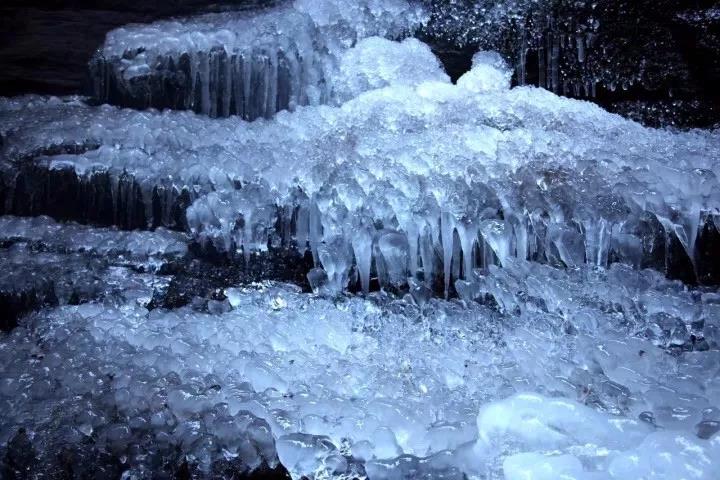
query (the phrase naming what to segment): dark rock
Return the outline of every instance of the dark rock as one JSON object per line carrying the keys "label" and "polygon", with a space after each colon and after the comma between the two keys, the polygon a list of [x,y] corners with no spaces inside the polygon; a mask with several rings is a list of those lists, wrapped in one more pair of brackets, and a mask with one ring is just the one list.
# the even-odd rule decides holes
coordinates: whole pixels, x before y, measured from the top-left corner
{"label": "dark rock", "polygon": [[183,260],[169,263],[161,272],[173,275],[167,290],[163,292],[157,292],[157,296],[153,298],[152,305],[156,307],[177,308],[191,304],[195,298],[202,298],[206,300],[203,305],[207,305],[207,299],[218,300],[217,293],[226,288],[266,280],[273,280],[293,283],[302,287],[306,291],[311,291],[306,275],[313,267],[312,258],[309,252],[303,256],[294,251],[282,248],[253,254],[250,261],[247,265],[242,257],[231,261],[226,257],[195,259],[188,258]]}
{"label": "dark rock", "polygon": [[51,278],[45,277],[34,278],[25,276],[23,272],[10,272],[0,284],[0,331],[7,331],[12,329],[16,326],[18,321],[24,314],[43,307],[57,305],[58,300],[55,294],[55,283]]}
{"label": "dark rock", "polygon": [[720,421],[704,420],[695,426],[696,435],[702,439],[709,439],[719,431],[720,431]]}
{"label": "dark rock", "polygon": [[0,463],[0,467],[1,477],[10,480],[23,480],[30,478],[30,474],[35,461],[36,454],[31,441],[24,428],[20,428],[8,443],[6,449],[4,458]]}

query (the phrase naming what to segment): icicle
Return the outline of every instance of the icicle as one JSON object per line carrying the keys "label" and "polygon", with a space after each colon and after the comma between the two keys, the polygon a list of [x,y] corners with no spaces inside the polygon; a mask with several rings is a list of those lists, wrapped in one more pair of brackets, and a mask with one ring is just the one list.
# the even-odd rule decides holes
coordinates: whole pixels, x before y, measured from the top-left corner
{"label": "icicle", "polygon": [[613,229],[612,240],[611,247],[617,257],[619,257],[621,261],[624,260],[628,261],[630,265],[637,269],[641,268],[643,253],[643,249],[642,240],[637,236],[630,234],[622,233],[620,228],[614,228],[619,226],[615,225]]}
{"label": "icicle", "polygon": [[271,118],[273,113],[269,112],[271,100],[270,95],[271,72],[270,59],[267,53],[262,54],[261,69],[261,85],[262,93],[261,100],[258,111],[258,117],[261,116],[265,118]]}
{"label": "icicle", "polygon": [[185,103],[188,108],[196,108],[195,101],[196,96],[195,94],[197,86],[197,82],[199,71],[199,60],[197,52],[190,52],[189,57],[190,75],[191,87],[188,91]]}
{"label": "icicle", "polygon": [[559,223],[550,223],[548,230],[548,238],[555,246],[562,262],[569,267],[573,267],[581,265],[585,263],[585,242],[583,236],[575,229]]}
{"label": "icicle", "polygon": [[369,291],[371,265],[372,261],[373,237],[369,229],[366,227],[364,228],[359,228],[353,231],[352,240],[352,247],[360,279],[363,292],[368,293]]}
{"label": "icicle", "polygon": [[147,226],[151,226],[153,217],[153,186],[151,182],[146,181],[142,181],[139,186],[143,205],[144,209],[144,213]]}
{"label": "icicle", "polygon": [[560,87],[559,78],[559,61],[560,47],[559,42],[556,37],[553,42],[551,58],[551,72],[552,88],[553,92],[558,92]]}
{"label": "icicle", "polygon": [[447,299],[449,295],[449,289],[451,278],[452,256],[453,252],[454,230],[454,220],[450,214],[444,211],[441,215],[441,237],[443,253],[444,283],[444,294]]}
{"label": "icicle", "polygon": [[403,228],[407,233],[408,250],[410,275],[414,277],[418,271],[418,227],[411,220],[405,223]]}
{"label": "icicle", "polygon": [[518,85],[525,85],[526,83],[527,43],[527,35],[524,26],[522,28],[522,33],[520,41],[520,44],[517,73],[518,71]]}
{"label": "icicle", "polygon": [[667,236],[666,245],[670,245],[670,232],[675,233],[692,264],[694,271],[697,272],[696,261],[697,256],[695,250],[695,246],[700,226],[701,214],[699,205],[693,204],[687,209],[687,213],[681,214],[681,224],[677,224],[665,216],[656,214],[656,216],[666,230]]}
{"label": "icicle", "polygon": [[246,121],[252,119],[251,114],[251,103],[252,99],[251,94],[251,86],[253,63],[253,53],[250,50],[243,55],[243,77],[242,81],[243,91],[243,117]]}
{"label": "icicle", "polygon": [[200,55],[200,63],[199,68],[201,96],[200,103],[200,112],[209,116],[211,110],[210,107],[210,67],[209,54],[201,52]]}
{"label": "icicle", "polygon": [[268,60],[268,72],[266,76],[267,81],[266,86],[267,95],[266,104],[266,118],[270,118],[278,111],[278,60],[277,51],[273,50],[270,50]]}
{"label": "icicle", "polygon": [[430,227],[426,226],[423,230],[420,236],[420,253],[422,264],[425,284],[429,287],[431,287],[434,273],[434,254],[432,230]]}
{"label": "icicle", "polygon": [[243,253],[246,264],[246,266],[249,265],[251,249],[252,239],[252,212],[248,209],[243,213],[244,225],[242,231],[242,243]]}
{"label": "icicle", "polygon": [[296,234],[295,234],[298,251],[302,256],[306,252],[309,239],[309,222],[310,210],[307,202],[303,202],[298,208],[296,222]]}
{"label": "icicle", "polygon": [[508,218],[512,224],[513,228],[513,234],[515,241],[515,255],[518,259],[525,260],[528,258],[528,231],[525,217],[517,215],[513,213],[509,214],[506,213],[506,218]]}
{"label": "icicle", "polygon": [[291,51],[285,57],[288,64],[289,86],[290,91],[288,109],[292,111],[299,105],[302,103],[301,94],[301,66],[296,51]]}
{"label": "icicle", "polygon": [[221,94],[222,95],[221,100],[222,110],[220,114],[226,117],[231,114],[232,86],[232,59],[226,52],[223,56],[222,73],[223,86]]}
{"label": "icicle", "polygon": [[597,266],[606,266],[608,262],[608,256],[611,239],[608,229],[607,221],[602,218],[595,220],[585,220],[582,224],[585,231],[585,239],[586,261]]}
{"label": "icicle", "polygon": [[352,266],[352,251],[347,243],[341,236],[337,235],[318,246],[318,253],[319,259],[328,278],[327,286],[330,293],[337,294],[342,292],[347,286],[349,278],[349,273]]}
{"label": "icicle", "polygon": [[385,268],[385,278],[380,278],[384,286],[388,284],[398,288],[407,282],[408,250],[408,244],[406,235],[402,233],[394,231],[386,231],[379,236],[378,245],[378,250],[382,257]]}
{"label": "icicle", "polygon": [[[511,255],[510,248],[510,228],[505,222],[498,220],[486,220],[480,226],[480,231],[483,237],[499,260],[501,266],[506,264]],[[486,265],[490,262],[486,256]]]}
{"label": "icicle", "polygon": [[282,243],[286,246],[290,245],[292,235],[291,226],[292,221],[293,207],[290,205],[285,205],[279,209],[280,211],[282,226]]}
{"label": "icicle", "polygon": [[242,80],[243,76],[243,66],[242,53],[238,53],[232,57],[232,92],[234,108],[234,113],[237,115],[242,117],[243,113],[243,84]]}
{"label": "icicle", "polygon": [[478,226],[471,224],[457,223],[457,229],[460,239],[460,243],[463,259],[463,278],[469,281],[472,277],[472,273],[474,265],[474,246],[478,236]]}
{"label": "icicle", "polygon": [[576,39],[577,49],[578,60],[580,63],[584,63],[585,59],[585,48],[584,39],[582,35],[577,35]]}
{"label": "icicle", "polygon": [[309,240],[314,262],[316,266],[319,264],[318,259],[318,248],[322,241],[322,235],[323,231],[321,214],[317,204],[315,201],[311,201],[310,205],[309,224]]}
{"label": "icicle", "polygon": [[538,77],[539,87],[546,88],[546,62],[545,49],[543,40],[540,40],[538,47]]}

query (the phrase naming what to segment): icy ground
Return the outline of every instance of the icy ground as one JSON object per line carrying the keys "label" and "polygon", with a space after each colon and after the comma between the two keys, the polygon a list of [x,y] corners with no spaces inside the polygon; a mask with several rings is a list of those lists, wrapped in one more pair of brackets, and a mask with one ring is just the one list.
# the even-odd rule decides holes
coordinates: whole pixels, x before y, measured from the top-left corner
{"label": "icy ground", "polygon": [[[471,70],[452,85],[428,47],[415,39],[396,41],[360,34],[333,54],[332,103],[305,105],[248,123],[240,116],[219,119],[186,111],[133,110],[90,105],[82,98],[0,98],[0,263],[9,273],[0,282],[0,291],[31,311],[0,342],[0,471],[101,478],[233,478],[254,472],[323,478],[418,479],[717,479],[720,469],[720,293],[712,285],[720,229],[719,132],[652,130],[588,104],[529,87],[510,88],[510,70],[496,53],[478,52]],[[179,305],[157,301],[181,265],[208,256],[226,266],[308,257],[308,290],[281,282],[241,283],[228,277],[215,291],[195,290],[200,300]],[[205,16],[194,23],[162,23],[128,28],[109,38],[120,51],[148,42],[163,53],[171,39],[233,43]],[[7,214],[40,215],[107,225],[100,228]],[[320,26],[325,6],[307,14]],[[681,271],[686,283],[667,279]],[[317,39],[337,38],[318,29]],[[126,233],[115,227],[147,229]],[[280,250],[296,256],[273,257]]]}
{"label": "icy ground", "polygon": [[[396,299],[379,293],[333,300],[303,294],[290,285],[264,284],[226,290],[227,298],[203,313],[189,309],[148,311],[138,299],[53,308],[32,316],[0,343],[2,442],[7,442],[21,425],[29,431],[41,465],[52,465],[54,455],[63,448],[93,458],[89,451],[115,453],[129,471],[126,478],[139,478],[160,466],[171,446],[197,466],[197,474],[210,473],[219,461],[240,457],[245,465],[256,466],[262,458],[276,461],[271,438],[275,437],[278,458],[295,477],[314,474],[316,478],[463,478],[549,479],[714,478],[720,469],[720,320],[720,295],[688,290],[656,273],[615,265],[608,270],[585,268],[564,271],[527,262],[514,262],[467,285],[462,301]],[[693,345],[691,338],[704,337],[704,346]],[[471,300],[489,292],[482,305]]]}

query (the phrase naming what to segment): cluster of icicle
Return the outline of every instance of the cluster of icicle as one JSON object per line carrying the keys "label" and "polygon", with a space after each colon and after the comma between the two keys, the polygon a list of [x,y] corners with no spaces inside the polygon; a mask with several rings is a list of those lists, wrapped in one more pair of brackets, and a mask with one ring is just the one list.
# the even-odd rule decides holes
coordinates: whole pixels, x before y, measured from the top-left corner
{"label": "cluster of icicle", "polygon": [[[668,263],[671,243],[676,237],[695,269],[698,234],[705,223],[720,230],[720,215],[697,209],[674,222],[662,215],[640,210],[604,216],[592,211],[565,219],[561,204],[547,211],[535,210],[480,183],[456,180],[451,195],[465,198],[459,202],[454,197],[438,200],[428,192],[409,208],[406,198],[389,189],[384,203],[368,207],[359,185],[351,181],[341,192],[325,189],[308,197],[298,188],[283,205],[276,193],[263,183],[251,183],[236,191],[214,192],[196,201],[187,211],[188,223],[200,245],[211,243],[216,251],[243,253],[246,262],[252,261],[251,252],[266,251],[269,245],[280,244],[294,248],[301,254],[310,251],[316,267],[308,276],[315,290],[331,293],[341,292],[354,282],[366,292],[370,289],[371,277],[377,277],[380,286],[402,290],[409,287],[426,289],[429,294],[441,285],[445,296],[451,295],[454,279],[470,280],[475,269],[504,264],[513,258],[570,267],[588,264],[605,267],[614,262],[622,262],[638,268],[646,266],[658,252]],[[654,245],[659,236],[664,245]]]}
{"label": "cluster of icicle", "polygon": [[599,79],[586,76],[570,79],[561,75],[561,53],[568,50],[576,52],[576,60],[581,65],[585,63],[587,50],[591,48],[596,36],[593,32],[570,34],[554,33],[550,28],[546,33],[534,41],[534,45],[529,45],[523,40],[519,49],[516,60],[517,82],[521,85],[528,84],[527,74],[528,52],[532,47],[537,56],[538,86],[545,88],[559,94],[570,95],[577,97],[595,97]]}
{"label": "cluster of icicle", "polygon": [[[600,24],[601,8],[593,1],[562,2],[555,0],[511,0],[499,2],[494,0],[460,1],[425,0],[430,19],[426,28],[431,35],[460,46],[477,45],[484,49],[501,51],[513,62],[517,85],[534,84],[558,94],[580,98],[595,98],[599,86],[612,91],[622,88],[626,90],[637,84],[648,80],[643,59],[630,56],[618,64],[619,52],[637,47],[613,43],[615,39],[610,30],[612,26]],[[611,56],[609,49],[616,50]],[[613,57],[615,64],[608,63]]]}
{"label": "cluster of icicle", "polygon": [[329,103],[331,95],[330,77],[340,55],[360,39],[374,35],[397,38],[414,30],[423,20],[423,10],[402,0],[385,1],[381,8],[369,1],[326,0],[322,1],[298,0],[259,12],[228,12],[207,14],[203,16],[124,27],[111,31],[90,64],[94,95],[100,102],[136,108],[165,108],[189,110],[215,117],[237,115],[246,120],[271,117],[280,110],[294,110],[297,106]]}

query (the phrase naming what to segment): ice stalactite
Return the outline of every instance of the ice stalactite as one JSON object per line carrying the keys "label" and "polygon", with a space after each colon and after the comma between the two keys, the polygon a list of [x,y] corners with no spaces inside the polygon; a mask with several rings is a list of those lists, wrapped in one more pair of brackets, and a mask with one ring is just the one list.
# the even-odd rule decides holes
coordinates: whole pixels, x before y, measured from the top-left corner
{"label": "ice stalactite", "polygon": [[370,289],[370,282],[372,259],[373,253],[372,249],[373,239],[373,234],[370,227],[366,225],[362,225],[354,229],[351,236],[351,242],[354,254],[355,262],[359,274],[362,291],[368,293]]}
{"label": "ice stalactite", "polygon": [[152,72],[120,73],[116,64],[100,55],[95,56],[91,68],[95,81],[94,89],[96,98],[104,103],[141,108],[168,108],[194,111],[213,117],[239,116],[244,119],[269,118],[280,110],[292,110],[301,105],[325,102],[325,95],[322,90],[322,76],[312,62],[313,52],[300,52],[292,45],[288,51],[260,47],[254,50],[228,51],[223,48],[216,48],[209,52],[195,52],[183,55],[178,59],[159,57]]}
{"label": "ice stalactite", "polygon": [[280,110],[293,110],[299,106],[321,104],[330,101],[332,93],[331,79],[342,53],[362,38],[374,35],[397,37],[406,35],[423,22],[424,11],[402,0],[393,0],[378,8],[367,4],[337,0],[333,6],[343,13],[329,17],[310,3],[300,1],[255,12],[226,12],[124,27],[111,31],[90,63],[94,97],[101,102],[128,107],[190,110],[214,117],[239,116],[246,120],[271,117]]}
{"label": "ice stalactite", "polygon": [[[508,262],[527,259],[575,268],[588,264],[606,268],[613,262],[622,262],[640,268],[652,261],[655,245],[643,246],[643,235],[633,229],[639,220],[631,216],[618,223],[602,217],[565,220],[547,215],[527,215],[506,205],[501,208],[484,208],[477,216],[464,215],[460,221],[450,212],[427,211],[425,216],[396,229],[380,227],[367,211],[330,208],[337,200],[298,196],[300,204],[284,206],[263,187],[245,185],[229,197],[231,201],[219,202],[216,192],[200,198],[188,211],[188,222],[200,244],[207,244],[232,256],[235,251],[249,261],[249,251],[264,251],[274,238],[283,237],[286,247],[294,246],[302,253],[307,246],[314,254],[316,270],[310,279],[325,293],[339,293],[347,288],[370,289],[371,277],[375,275],[380,285],[402,290],[422,279],[431,288],[442,278],[442,294],[448,297],[456,280],[472,280],[475,268],[487,269],[491,265],[505,266]],[[676,235],[683,248],[687,237],[675,224],[664,225],[658,220],[659,233],[668,238],[662,252],[666,262],[676,262],[669,247],[671,235]],[[700,223],[692,227],[698,237]],[[690,259],[695,255],[694,250],[686,250]],[[288,232],[274,231],[277,225]],[[250,198],[272,203],[251,202]],[[475,198],[486,198],[490,190],[483,195]]]}

